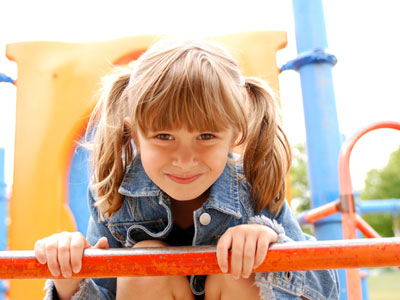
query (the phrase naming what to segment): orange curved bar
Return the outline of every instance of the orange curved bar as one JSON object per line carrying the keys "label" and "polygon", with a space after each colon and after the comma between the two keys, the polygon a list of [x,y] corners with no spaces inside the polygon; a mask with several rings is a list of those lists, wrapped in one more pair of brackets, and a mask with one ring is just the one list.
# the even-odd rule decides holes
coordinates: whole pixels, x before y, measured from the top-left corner
{"label": "orange curved bar", "polygon": [[[339,188],[341,203],[343,211],[342,216],[343,238],[346,239],[357,239],[356,231],[357,223],[359,226],[361,222],[357,222],[355,212],[353,190],[351,179],[349,166],[350,156],[354,146],[359,139],[367,133],[377,129],[388,128],[400,130],[400,123],[391,121],[384,121],[382,122],[374,123],[362,129],[342,145],[339,157],[338,167],[339,177]],[[358,269],[346,269],[346,276],[347,286],[352,288],[348,290],[348,295],[349,299],[362,299],[360,273]],[[366,226],[361,225],[361,229],[366,231],[366,233],[373,235],[371,231],[367,230]]]}
{"label": "orange curved bar", "polygon": [[355,211],[353,197],[353,189],[351,180],[349,164],[351,153],[357,141],[368,132],[378,129],[387,128],[400,130],[400,123],[392,121],[384,121],[371,124],[362,129],[343,144],[340,151],[338,164],[339,180],[339,190],[342,203],[346,208],[343,212],[342,220],[343,224],[343,234],[345,239],[352,238],[356,238],[356,230],[355,217],[354,213]]}
{"label": "orange curved bar", "polygon": [[[305,242],[295,242],[280,244],[275,244],[270,247],[267,258],[261,266],[253,272],[276,272],[287,271],[369,267],[396,266],[400,264],[400,238],[381,238],[379,239],[363,239]],[[94,249],[85,250],[81,272],[72,276],[78,278],[97,278],[131,276],[197,275],[221,273],[217,263],[216,254],[216,247],[177,247],[159,248],[113,249],[104,250]],[[36,259],[33,251],[2,251],[0,255],[0,279],[14,279],[53,278],[46,265],[41,265]]]}
{"label": "orange curved bar", "polygon": [[353,191],[351,179],[349,166],[350,156],[354,146],[359,139],[367,133],[374,130],[379,129],[395,129],[400,130],[400,123],[392,121],[384,121],[371,124],[362,129],[358,132],[351,138],[343,143],[339,156],[339,183],[340,195],[349,195],[353,193]]}

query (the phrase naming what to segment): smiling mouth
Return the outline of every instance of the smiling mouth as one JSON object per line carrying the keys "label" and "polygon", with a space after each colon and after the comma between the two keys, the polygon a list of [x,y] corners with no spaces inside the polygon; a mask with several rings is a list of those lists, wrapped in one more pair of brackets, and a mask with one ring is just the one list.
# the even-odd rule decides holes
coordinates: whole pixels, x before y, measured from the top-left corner
{"label": "smiling mouth", "polygon": [[203,174],[198,174],[191,176],[186,177],[177,176],[170,174],[166,174],[171,180],[177,183],[182,184],[189,184],[197,180]]}

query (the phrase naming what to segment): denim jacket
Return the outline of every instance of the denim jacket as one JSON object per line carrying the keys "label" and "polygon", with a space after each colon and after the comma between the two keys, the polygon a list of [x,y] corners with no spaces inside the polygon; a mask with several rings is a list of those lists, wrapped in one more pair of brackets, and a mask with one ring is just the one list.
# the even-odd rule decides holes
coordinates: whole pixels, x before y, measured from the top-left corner
{"label": "denim jacket", "polygon": [[[91,215],[88,228],[87,239],[93,245],[103,236],[107,237],[110,248],[118,248],[131,247],[141,240],[157,239],[161,240],[167,236],[171,230],[174,222],[170,206],[169,197],[152,182],[145,172],[141,163],[140,156],[136,156],[135,160],[129,166],[118,192],[125,196],[122,207],[110,218],[105,217],[104,221],[98,220],[98,209],[94,206],[95,198],[95,193],[90,187],[88,199]],[[259,223],[273,228],[279,235],[278,242],[293,241],[303,241],[313,239],[302,232],[290,208],[286,201],[276,218],[266,209],[255,215],[241,164],[228,163],[221,175],[211,187],[208,200],[198,209],[193,213],[195,230],[192,245],[216,245],[222,234],[229,228],[240,224]],[[323,271],[300,271],[256,274],[256,285],[260,287],[260,295],[262,299],[281,299],[308,299],[312,300],[339,299],[339,290],[337,272],[331,269]],[[114,299],[116,292],[116,279],[111,277],[106,279],[86,279],[81,282],[79,289],[71,299],[83,299],[87,300],[98,299]],[[190,281],[192,292],[198,295],[204,293],[205,276],[192,276]],[[48,291],[45,299],[55,299],[54,286],[51,280],[47,284]],[[201,220],[207,219],[207,223]]]}

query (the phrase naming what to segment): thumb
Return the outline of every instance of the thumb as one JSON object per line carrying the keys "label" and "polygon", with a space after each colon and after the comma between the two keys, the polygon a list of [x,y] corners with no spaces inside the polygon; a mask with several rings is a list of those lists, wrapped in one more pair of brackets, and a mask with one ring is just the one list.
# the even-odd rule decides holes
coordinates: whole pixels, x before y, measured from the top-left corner
{"label": "thumb", "polygon": [[108,241],[107,237],[101,237],[98,241],[92,248],[95,249],[108,249],[109,247]]}

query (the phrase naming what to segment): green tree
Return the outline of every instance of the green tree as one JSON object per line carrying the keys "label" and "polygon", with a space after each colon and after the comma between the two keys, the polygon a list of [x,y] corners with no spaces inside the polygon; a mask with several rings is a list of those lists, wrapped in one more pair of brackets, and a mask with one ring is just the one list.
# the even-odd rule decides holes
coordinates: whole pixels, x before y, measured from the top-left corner
{"label": "green tree", "polygon": [[[396,198],[400,200],[400,147],[392,153],[386,166],[380,170],[376,169],[372,169],[367,173],[367,177],[365,181],[365,187],[361,194],[361,199],[366,200],[372,200]],[[389,214],[369,215],[364,215],[363,218],[382,236],[394,236],[393,227],[393,222],[392,215],[388,213]]]}
{"label": "green tree", "polygon": [[290,171],[291,190],[293,201],[296,207],[296,211],[299,212],[310,209],[310,193],[308,184],[307,161],[307,156],[304,144],[298,144],[293,147],[293,158],[292,165]]}
{"label": "green tree", "polygon": [[[297,144],[292,148],[293,154],[293,159],[290,171],[290,179],[292,199],[292,207],[294,207],[297,212],[301,212],[310,209],[311,204],[309,187],[308,183],[307,160],[307,156],[304,144]],[[307,225],[302,228],[304,232],[313,235],[313,225]]]}

